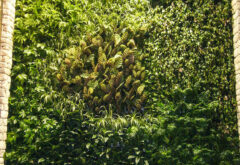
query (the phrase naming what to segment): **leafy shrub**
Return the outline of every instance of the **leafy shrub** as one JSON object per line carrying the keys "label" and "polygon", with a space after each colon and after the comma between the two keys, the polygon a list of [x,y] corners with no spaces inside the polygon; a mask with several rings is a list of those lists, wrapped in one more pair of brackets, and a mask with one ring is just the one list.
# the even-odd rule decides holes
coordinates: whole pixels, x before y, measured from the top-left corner
{"label": "leafy shrub", "polygon": [[120,112],[122,110],[132,111],[134,107],[139,110],[140,110],[147,96],[144,92],[144,86],[143,82],[145,78],[145,67],[142,66],[142,61],[146,56],[138,50],[135,41],[138,35],[138,40],[144,33],[144,27],[137,32],[130,28],[118,27],[120,28],[103,27],[100,31],[98,35],[94,36],[88,35],[85,40],[80,41],[80,47],[75,47],[65,50],[66,56],[63,63],[60,68],[60,73],[56,76],[63,86],[62,88],[69,93],[80,92],[86,102],[90,108],[94,108],[97,112],[105,105],[111,105]]}

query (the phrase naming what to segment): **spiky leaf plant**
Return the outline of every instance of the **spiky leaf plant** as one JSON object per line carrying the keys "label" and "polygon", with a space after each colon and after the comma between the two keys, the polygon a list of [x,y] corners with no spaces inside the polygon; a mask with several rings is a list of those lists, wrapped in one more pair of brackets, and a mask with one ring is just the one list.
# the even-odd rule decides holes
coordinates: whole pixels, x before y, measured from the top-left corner
{"label": "spiky leaf plant", "polygon": [[62,89],[69,93],[74,92],[81,93],[89,108],[99,111],[99,107],[105,106],[107,108],[111,105],[119,112],[130,112],[134,110],[139,110],[143,107],[146,97],[146,93],[144,93],[144,89],[145,69],[142,65],[142,61],[145,56],[137,47],[137,43],[136,38],[140,40],[139,35],[141,32],[134,31],[132,28],[112,28],[111,30],[102,28],[98,34],[93,35],[89,34],[80,42],[78,46],[73,47],[64,51],[63,59],[57,77],[62,87]]}

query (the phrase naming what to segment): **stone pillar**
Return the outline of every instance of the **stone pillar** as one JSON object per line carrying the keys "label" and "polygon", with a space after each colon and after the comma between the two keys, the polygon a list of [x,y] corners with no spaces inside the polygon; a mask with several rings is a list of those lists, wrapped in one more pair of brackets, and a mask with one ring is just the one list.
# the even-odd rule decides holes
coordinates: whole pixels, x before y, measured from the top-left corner
{"label": "stone pillar", "polygon": [[233,36],[234,48],[234,62],[235,66],[236,84],[236,92],[237,106],[238,110],[237,108],[238,127],[239,139],[240,141],[240,0],[232,0],[233,24],[233,32],[234,38]]}
{"label": "stone pillar", "polygon": [[0,45],[0,165],[4,165],[4,161],[3,156],[6,148],[7,128],[8,106],[8,100],[10,93],[9,91],[11,78],[10,77],[12,62],[12,50],[13,44],[12,37],[14,28],[15,10],[15,0],[1,0],[2,2],[2,23],[0,28],[1,32]]}

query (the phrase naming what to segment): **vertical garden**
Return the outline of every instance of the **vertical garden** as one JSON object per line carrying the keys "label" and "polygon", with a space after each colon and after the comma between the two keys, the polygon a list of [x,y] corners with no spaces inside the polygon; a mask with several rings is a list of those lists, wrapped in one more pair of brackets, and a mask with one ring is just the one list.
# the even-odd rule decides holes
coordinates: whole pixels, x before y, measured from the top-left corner
{"label": "vertical garden", "polygon": [[7,164],[62,164],[66,165],[75,164],[202,164],[240,164],[239,159],[235,91],[235,81],[233,55],[231,2],[227,0],[174,0],[160,1],[152,0],[71,0],[67,1],[61,0],[22,0],[17,2],[16,9],[12,78],[9,121],[8,126],[7,150],[5,157]]}

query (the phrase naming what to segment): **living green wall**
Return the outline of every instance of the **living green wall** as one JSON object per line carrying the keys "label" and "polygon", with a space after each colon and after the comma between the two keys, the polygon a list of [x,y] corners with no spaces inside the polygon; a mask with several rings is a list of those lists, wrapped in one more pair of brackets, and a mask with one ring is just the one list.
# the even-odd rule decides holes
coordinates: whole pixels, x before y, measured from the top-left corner
{"label": "living green wall", "polygon": [[[6,159],[8,164],[169,164],[238,164],[238,144],[236,114],[235,85],[233,59],[231,5],[229,1],[194,1],[190,0],[186,1],[101,1],[79,0],[63,1],[58,0],[34,1],[25,0],[17,2],[14,41],[14,48],[10,110]],[[137,50],[148,56],[142,62],[146,72],[145,86],[144,90],[147,94],[148,98],[139,111],[131,111],[123,114],[117,112],[112,105],[103,106],[98,114],[90,108],[88,101],[84,100],[82,88],[67,93],[63,88],[57,77],[63,63],[65,50],[73,47],[79,47],[81,42],[90,34],[99,35],[103,26],[110,31],[121,26],[132,29],[135,33],[144,29],[144,35],[136,38]]]}

